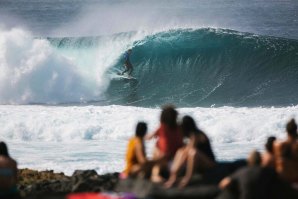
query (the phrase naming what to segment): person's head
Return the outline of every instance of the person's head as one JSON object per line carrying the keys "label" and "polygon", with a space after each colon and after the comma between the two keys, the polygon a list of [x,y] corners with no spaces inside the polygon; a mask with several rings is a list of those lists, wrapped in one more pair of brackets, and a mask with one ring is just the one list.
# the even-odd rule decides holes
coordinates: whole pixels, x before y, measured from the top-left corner
{"label": "person's head", "polygon": [[255,150],[251,152],[247,160],[249,166],[260,166],[262,161],[261,156],[261,154],[257,151]]}
{"label": "person's head", "polygon": [[136,134],[134,134],[138,137],[142,138],[146,135],[147,131],[147,124],[144,122],[138,122],[138,123],[136,127]]}
{"label": "person's head", "polygon": [[295,119],[291,119],[287,124],[286,126],[286,130],[288,134],[288,136],[295,138],[298,137],[297,130],[297,125],[295,121]]}
{"label": "person's head", "polygon": [[267,152],[272,153],[273,153],[273,145],[276,139],[276,137],[272,136],[270,136],[270,138],[269,136],[265,145],[265,147],[267,151]]}
{"label": "person's head", "polygon": [[132,51],[132,49],[129,49],[126,51],[130,54]]}
{"label": "person's head", "polygon": [[0,142],[0,155],[4,156],[9,157],[8,149],[6,144],[4,142]]}
{"label": "person's head", "polygon": [[170,127],[170,128],[174,128],[177,127],[177,120],[178,112],[176,111],[174,106],[172,105],[167,105],[162,108],[161,118],[160,116],[160,122]]}
{"label": "person's head", "polygon": [[186,137],[188,137],[193,133],[198,132],[198,129],[194,120],[192,117],[187,115],[183,117],[181,127],[183,132]]}

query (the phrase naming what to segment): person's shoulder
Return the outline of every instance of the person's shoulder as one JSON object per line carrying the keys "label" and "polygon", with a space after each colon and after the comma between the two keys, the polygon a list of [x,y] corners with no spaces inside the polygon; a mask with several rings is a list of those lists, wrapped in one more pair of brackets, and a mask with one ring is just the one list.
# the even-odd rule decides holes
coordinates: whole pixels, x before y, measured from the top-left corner
{"label": "person's shoulder", "polygon": [[136,141],[136,137],[133,137],[129,139],[128,143],[129,145],[133,145]]}
{"label": "person's shoulder", "polygon": [[16,167],[17,165],[17,163],[13,158],[4,156],[0,156],[0,164],[7,165],[11,165]]}
{"label": "person's shoulder", "polygon": [[196,134],[200,142],[209,142],[209,138],[208,137],[202,130],[198,130],[198,132]]}
{"label": "person's shoulder", "polygon": [[11,161],[11,163],[16,169],[17,167],[17,161],[11,158],[10,157]]}
{"label": "person's shoulder", "polygon": [[139,137],[135,137],[135,141],[137,144],[142,143],[143,140]]}

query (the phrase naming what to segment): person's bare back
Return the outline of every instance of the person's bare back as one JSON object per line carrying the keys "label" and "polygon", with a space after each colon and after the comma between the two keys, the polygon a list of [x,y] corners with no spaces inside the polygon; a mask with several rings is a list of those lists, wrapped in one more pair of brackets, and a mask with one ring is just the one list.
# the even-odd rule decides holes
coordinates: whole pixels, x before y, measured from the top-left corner
{"label": "person's bare back", "polygon": [[298,183],[298,141],[296,140],[288,140],[281,142],[277,142],[274,149],[276,156],[276,170],[280,175],[282,177],[289,182]]}
{"label": "person's bare back", "polygon": [[298,183],[298,142],[297,125],[294,119],[292,119],[292,120],[288,122],[286,127],[287,133],[287,139],[284,141],[280,141],[275,143],[274,148],[274,152],[276,161],[275,166],[276,164],[276,170],[280,175],[280,176],[286,180],[291,183]]}
{"label": "person's bare back", "polygon": [[13,159],[1,155],[0,158],[0,189],[10,189],[10,188],[15,186],[17,182],[17,163]]}

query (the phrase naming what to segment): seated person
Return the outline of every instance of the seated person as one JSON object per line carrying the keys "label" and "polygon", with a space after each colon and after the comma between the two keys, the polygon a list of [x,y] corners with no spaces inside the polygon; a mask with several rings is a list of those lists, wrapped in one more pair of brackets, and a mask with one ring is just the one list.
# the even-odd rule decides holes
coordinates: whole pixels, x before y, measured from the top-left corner
{"label": "seated person", "polygon": [[250,155],[248,159],[248,166],[240,169],[230,176],[225,178],[220,182],[219,187],[224,190],[217,199],[226,199],[224,198],[231,199],[235,198],[246,199],[252,199],[261,198],[259,199],[268,198],[276,198],[277,195],[273,193],[278,185],[278,180],[277,175],[274,170],[274,169],[266,167],[261,167],[261,163],[262,161],[260,153],[254,150]]}
{"label": "seated person", "polygon": [[274,150],[276,170],[279,175],[285,180],[292,184],[297,186],[298,180],[298,142],[297,125],[294,119],[293,119],[288,122],[286,126],[287,136],[286,140],[282,141],[276,141],[276,142],[274,146]]}
{"label": "seated person", "polygon": [[273,151],[273,146],[276,139],[276,137],[272,136],[270,136],[267,140],[266,145],[265,143],[265,147],[266,151],[262,154],[262,166],[265,167],[275,168],[275,159]]}
{"label": "seated person", "polygon": [[153,167],[151,180],[154,182],[162,182],[167,177],[168,173],[168,166],[173,159],[177,150],[183,146],[183,137],[180,129],[177,123],[177,119],[178,113],[173,106],[170,105],[163,107],[160,119],[160,125],[158,129],[153,133],[146,138],[149,139],[156,137],[157,139],[156,146],[154,150],[153,159],[157,164]]}
{"label": "seated person", "polygon": [[130,139],[128,145],[126,155],[126,167],[123,173],[123,177],[132,176],[137,176],[140,172],[147,161],[146,154],[146,152],[144,142],[144,136],[146,135],[147,131],[147,124],[143,122],[139,122],[136,127],[136,132],[134,137]]}
{"label": "seated person", "polygon": [[10,158],[6,144],[4,142],[0,142],[0,198],[17,198],[18,194],[17,185],[17,165],[16,161],[11,158]]}
{"label": "seated person", "polygon": [[189,116],[184,116],[181,126],[182,131],[185,137],[189,138],[189,141],[187,145],[177,151],[171,169],[170,176],[169,180],[165,183],[165,187],[171,187],[175,183],[177,178],[177,174],[186,166],[186,172],[179,184],[179,187],[183,187],[188,184],[192,176],[195,171],[202,173],[214,167],[215,165],[215,157],[211,147],[210,141],[204,132],[203,132],[197,127],[193,118]]}

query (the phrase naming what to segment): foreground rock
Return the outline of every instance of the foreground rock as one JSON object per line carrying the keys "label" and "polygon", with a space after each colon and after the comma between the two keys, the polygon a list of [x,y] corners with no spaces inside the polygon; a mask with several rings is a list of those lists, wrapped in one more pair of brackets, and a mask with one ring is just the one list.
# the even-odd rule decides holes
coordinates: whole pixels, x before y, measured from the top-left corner
{"label": "foreground rock", "polygon": [[[181,189],[177,188],[165,189],[162,185],[151,183],[150,181],[143,179],[133,179],[119,180],[118,177],[119,173],[112,173],[103,175],[99,175],[93,170],[78,170],[74,172],[72,176],[67,176],[62,173],[55,173],[52,171],[37,171],[26,169],[19,170],[19,189],[23,198],[28,199],[65,199],[67,194],[81,192],[106,192],[110,191],[115,192],[130,193],[140,199],[144,198],[161,199],[214,199],[219,197],[222,199],[232,198],[219,190],[218,183],[223,177],[237,169],[242,164],[220,164],[222,165],[218,171],[208,175],[195,175],[192,179],[188,187]],[[277,199],[281,198],[290,199],[298,198],[298,191],[283,183],[279,185],[272,191]]]}
{"label": "foreground rock", "polygon": [[76,192],[92,192],[113,191],[118,181],[118,177],[119,173],[114,173],[102,175],[98,175],[95,170],[78,170],[74,172],[72,176],[67,176],[63,173],[54,173],[52,170],[48,171],[37,171],[26,169],[20,169],[18,177],[19,179],[19,184],[18,186],[21,196],[27,198],[63,198],[63,196],[69,193]]}

